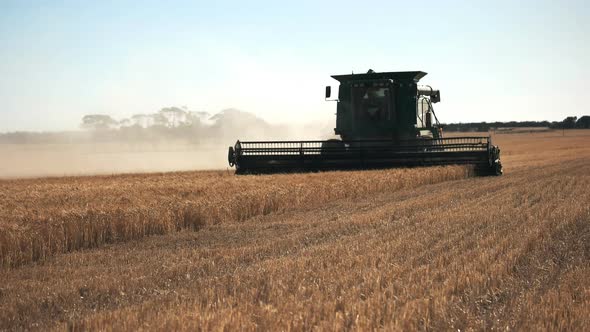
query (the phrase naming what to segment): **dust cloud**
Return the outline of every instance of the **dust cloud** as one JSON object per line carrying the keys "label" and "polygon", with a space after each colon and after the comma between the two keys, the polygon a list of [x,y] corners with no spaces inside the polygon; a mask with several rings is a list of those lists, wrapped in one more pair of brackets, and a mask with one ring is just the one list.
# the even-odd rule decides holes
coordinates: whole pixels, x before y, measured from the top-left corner
{"label": "dust cloud", "polygon": [[0,165],[0,178],[42,177],[48,176],[87,175],[146,172],[158,172],[211,169],[226,169],[227,165],[227,146],[205,146],[188,144],[181,142],[175,143],[150,144],[106,143],[82,144],[71,143],[58,145],[54,144],[27,144],[23,145],[5,144],[0,144],[0,154],[2,158]]}
{"label": "dust cloud", "polygon": [[104,130],[88,130],[68,132],[39,133],[21,132],[0,134],[0,179],[58,176],[97,175],[128,173],[163,172],[197,170],[233,170],[228,166],[227,157],[228,147],[235,144],[236,140],[282,140],[327,139],[333,134],[332,124],[294,125],[271,125],[249,113],[234,110],[226,110],[212,117],[210,122],[174,127],[155,126],[149,127],[134,126],[123,128],[112,128]]}

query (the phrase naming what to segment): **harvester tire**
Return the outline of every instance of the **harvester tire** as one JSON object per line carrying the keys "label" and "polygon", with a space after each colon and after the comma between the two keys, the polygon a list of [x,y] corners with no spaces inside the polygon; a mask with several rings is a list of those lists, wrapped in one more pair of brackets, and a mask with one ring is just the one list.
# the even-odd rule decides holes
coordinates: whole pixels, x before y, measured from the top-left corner
{"label": "harvester tire", "polygon": [[341,140],[335,139],[330,139],[322,143],[321,150],[321,154],[324,155],[335,154],[340,153],[346,148],[344,144]]}

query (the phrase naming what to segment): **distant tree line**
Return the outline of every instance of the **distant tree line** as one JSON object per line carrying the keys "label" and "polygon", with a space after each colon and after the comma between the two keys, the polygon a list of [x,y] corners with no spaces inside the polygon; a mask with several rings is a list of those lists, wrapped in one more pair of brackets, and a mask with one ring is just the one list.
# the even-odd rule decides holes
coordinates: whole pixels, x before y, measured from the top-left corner
{"label": "distant tree line", "polygon": [[121,120],[117,120],[109,115],[103,114],[92,114],[83,116],[80,127],[85,130],[80,131],[58,132],[16,132],[0,134],[0,143],[21,144],[41,144],[84,143],[109,142],[149,142],[176,141],[180,140],[196,144],[206,143],[215,144],[232,144],[240,137],[278,137],[286,132],[284,126],[274,126],[250,113],[234,109],[226,109],[214,115],[204,112],[192,112],[185,108],[169,107],[152,114],[137,114]]}
{"label": "distant tree line", "polygon": [[590,116],[584,115],[579,118],[572,116],[567,117],[562,121],[555,121],[551,122],[547,121],[521,121],[499,122],[483,122],[461,123],[442,124],[445,131],[467,132],[472,131],[486,132],[492,130],[500,128],[538,128],[561,129],[590,129]]}
{"label": "distant tree line", "polygon": [[82,118],[81,129],[98,130],[117,129],[129,127],[138,127],[147,128],[152,127],[175,128],[185,126],[197,125],[208,120],[210,114],[203,112],[198,112],[190,111],[185,107],[166,107],[155,113],[147,114],[136,114],[128,118],[117,120],[109,115],[103,114],[93,114],[87,115]]}

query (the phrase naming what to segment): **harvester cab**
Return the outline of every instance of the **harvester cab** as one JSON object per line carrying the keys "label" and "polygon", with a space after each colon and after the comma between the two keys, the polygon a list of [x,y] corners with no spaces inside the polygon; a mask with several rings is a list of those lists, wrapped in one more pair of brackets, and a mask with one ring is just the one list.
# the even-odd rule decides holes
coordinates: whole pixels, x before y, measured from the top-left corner
{"label": "harvester cab", "polygon": [[[354,140],[388,140],[399,141],[422,137],[441,138],[439,123],[434,114],[432,104],[440,101],[440,91],[435,90],[428,86],[421,86],[416,83],[427,74],[423,72],[398,72],[376,73],[371,70],[365,74],[331,76],[340,82],[338,98],[335,134],[340,135],[343,141]],[[328,93],[332,89],[326,89]]]}
{"label": "harvester cab", "polygon": [[[323,141],[237,141],[235,145],[229,148],[228,159],[230,166],[236,166],[236,174],[290,172],[423,166],[459,164],[473,165],[478,173],[484,175],[502,175],[499,147],[492,145],[491,137],[460,137],[442,138],[442,130],[432,105],[440,101],[440,91],[417,83],[427,74],[421,71],[407,72],[386,72],[378,73],[371,70],[365,74],[337,75],[332,77],[340,83],[338,92],[335,134],[342,138]],[[331,87],[326,87],[326,99],[331,98]]]}

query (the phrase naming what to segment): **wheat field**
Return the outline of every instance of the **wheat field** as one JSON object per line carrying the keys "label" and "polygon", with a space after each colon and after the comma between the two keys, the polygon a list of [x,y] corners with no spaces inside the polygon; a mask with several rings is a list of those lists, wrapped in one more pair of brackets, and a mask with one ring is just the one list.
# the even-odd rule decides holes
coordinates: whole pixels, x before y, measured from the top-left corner
{"label": "wheat field", "polygon": [[225,171],[164,173],[30,179],[0,180],[0,330],[424,330],[481,330],[494,329],[559,330],[589,330],[590,320],[590,131],[495,134],[493,141],[501,147],[505,173],[503,177],[474,177],[470,168],[456,167],[237,177]]}

